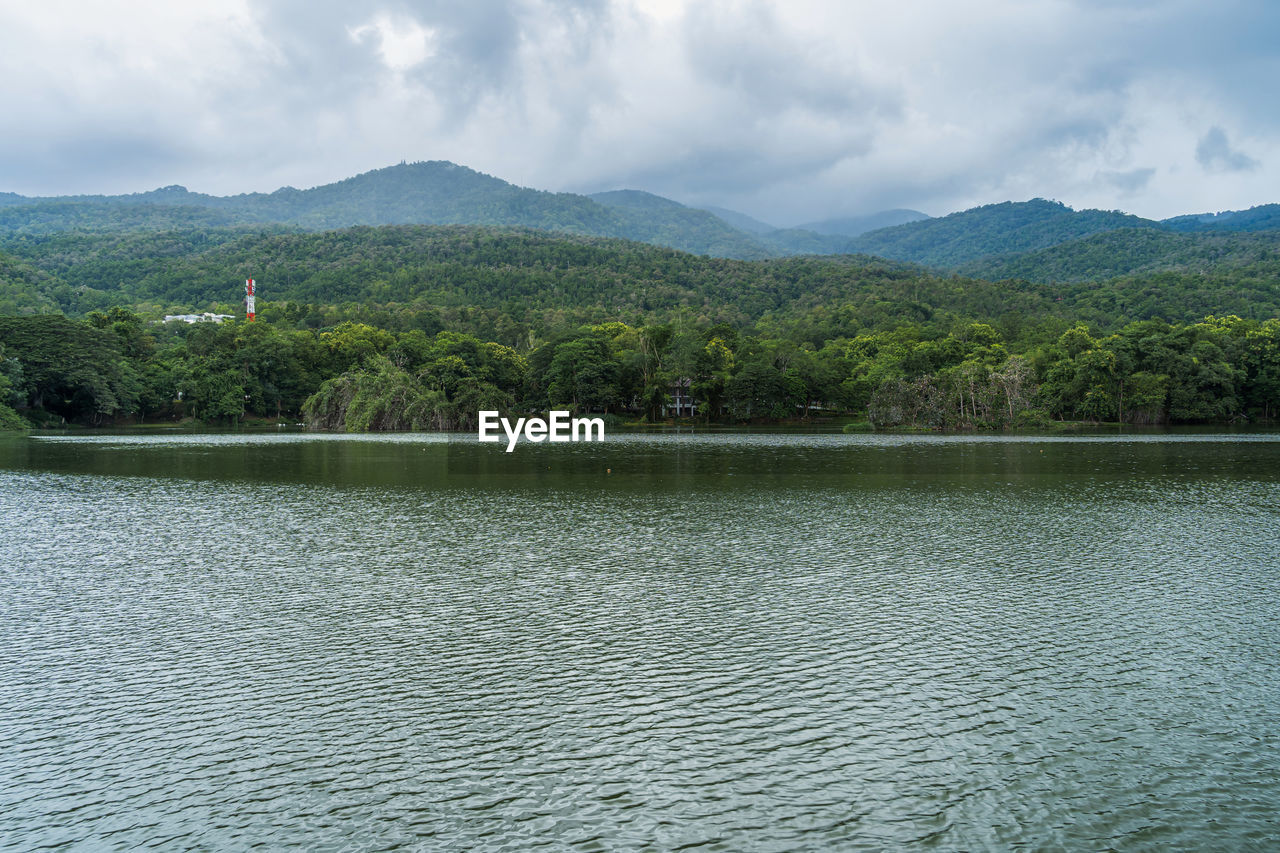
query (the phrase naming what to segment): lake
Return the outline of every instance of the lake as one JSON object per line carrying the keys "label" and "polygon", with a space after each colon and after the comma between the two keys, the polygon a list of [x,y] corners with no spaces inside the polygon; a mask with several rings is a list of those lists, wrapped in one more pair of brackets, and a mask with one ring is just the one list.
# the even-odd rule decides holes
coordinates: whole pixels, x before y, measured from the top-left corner
{"label": "lake", "polygon": [[8,849],[608,850],[1051,849],[1267,849],[1280,840],[1280,433],[1056,437],[713,434],[611,435],[603,444],[479,445],[471,435],[83,434],[0,438],[0,845]]}

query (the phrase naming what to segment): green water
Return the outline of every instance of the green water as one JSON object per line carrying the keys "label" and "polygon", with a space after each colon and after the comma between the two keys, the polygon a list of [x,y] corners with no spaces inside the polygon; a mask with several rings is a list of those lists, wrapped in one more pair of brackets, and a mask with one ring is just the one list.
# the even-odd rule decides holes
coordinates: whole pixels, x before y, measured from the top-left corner
{"label": "green water", "polygon": [[602,445],[479,445],[469,436],[97,435],[0,438],[0,848],[104,849],[795,850],[812,849],[1273,849],[1280,841],[1280,435],[1044,438],[821,435],[612,436]]}

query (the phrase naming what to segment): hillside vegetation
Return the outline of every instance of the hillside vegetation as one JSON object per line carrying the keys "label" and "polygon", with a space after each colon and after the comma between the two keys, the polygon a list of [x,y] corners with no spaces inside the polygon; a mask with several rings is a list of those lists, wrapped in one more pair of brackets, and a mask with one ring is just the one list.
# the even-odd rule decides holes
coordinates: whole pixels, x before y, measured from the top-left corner
{"label": "hillside vegetation", "polygon": [[1136,274],[1168,271],[1201,275],[1237,275],[1244,277],[1277,279],[1280,275],[1280,231],[1249,233],[1219,232],[1187,234],[1140,228],[1103,232],[1048,248],[1014,255],[988,257],[959,267],[966,274],[990,279],[1019,278],[1036,281],[1078,281],[1101,280]]}
{"label": "hillside vegetation", "polygon": [[1212,272],[1153,272],[1105,280],[1047,284],[1015,279],[997,282],[930,272],[916,266],[862,256],[794,258],[752,262],[702,257],[632,242],[472,226],[381,226],[313,233],[230,230],[61,235],[0,241],[0,250],[10,253],[15,276],[6,285],[11,298],[77,315],[118,305],[156,313],[202,310],[236,311],[244,278],[256,277],[264,303],[291,304],[316,328],[343,318],[370,318],[394,327],[393,315],[470,316],[471,331],[490,330],[499,317],[512,326],[546,332],[566,323],[614,319],[642,323],[687,316],[746,328],[761,321],[820,326],[804,337],[815,343],[863,328],[887,328],[905,321],[941,322],[948,318],[992,320],[1004,316],[1077,319],[1110,330],[1131,321],[1156,318],[1189,322],[1215,312],[1259,319],[1280,315],[1280,299],[1270,254]]}

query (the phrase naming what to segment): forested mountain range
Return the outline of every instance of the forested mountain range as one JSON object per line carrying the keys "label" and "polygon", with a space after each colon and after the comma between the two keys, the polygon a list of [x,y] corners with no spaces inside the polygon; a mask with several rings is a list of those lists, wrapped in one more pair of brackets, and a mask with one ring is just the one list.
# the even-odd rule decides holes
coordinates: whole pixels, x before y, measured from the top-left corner
{"label": "forested mountain range", "polygon": [[[762,258],[798,253],[779,241],[762,241],[708,212],[635,190],[601,194],[595,197],[524,188],[449,162],[437,161],[399,165],[368,172],[331,184],[303,190],[286,187],[271,193],[253,193],[224,197],[195,193],[177,185],[131,195],[30,198],[10,194],[0,197],[0,233],[36,235],[72,231],[164,230],[187,226],[202,228],[273,224],[308,230],[324,230],[361,225],[410,224],[473,224],[518,227],[635,240],[717,257]],[[819,241],[824,251],[843,250],[843,246]]]}
{"label": "forested mountain range", "polygon": [[445,161],[393,165],[308,190],[289,189],[224,197],[195,193],[175,185],[132,195],[31,198],[0,192],[0,242],[67,233],[122,233],[195,229],[208,233],[269,227],[275,230],[318,231],[362,225],[421,224],[492,225],[630,240],[714,257],[759,260],[797,255],[867,254],[982,277],[1017,277],[1039,282],[1093,280],[1145,272],[1197,269],[1223,255],[1260,261],[1280,234],[1280,204],[1268,204],[1242,211],[1187,215],[1156,222],[1116,211],[1080,210],[1042,199],[988,205],[936,218],[908,209],[812,222],[797,228],[779,228],[730,210],[695,208],[640,190],[616,190],[588,196],[528,189]]}
{"label": "forested mountain range", "polygon": [[1241,211],[1175,217],[1161,221],[1146,219],[1117,211],[1075,210],[1059,202],[1035,199],[1025,202],[1005,202],[880,229],[852,238],[847,247],[852,251],[986,277],[1020,277],[1035,281],[1100,279],[1146,271],[1195,269],[1224,256],[1248,255],[1251,259],[1280,243],[1280,204],[1265,205]]}
{"label": "forested mountain range", "polygon": [[1021,203],[1007,202],[989,205],[946,216],[878,230],[853,239],[851,247],[859,252],[950,269],[992,255],[1003,255],[1046,248],[1080,237],[1121,228],[1161,228],[1160,224],[1127,214],[1095,210],[1076,211],[1061,203],[1037,199]]}

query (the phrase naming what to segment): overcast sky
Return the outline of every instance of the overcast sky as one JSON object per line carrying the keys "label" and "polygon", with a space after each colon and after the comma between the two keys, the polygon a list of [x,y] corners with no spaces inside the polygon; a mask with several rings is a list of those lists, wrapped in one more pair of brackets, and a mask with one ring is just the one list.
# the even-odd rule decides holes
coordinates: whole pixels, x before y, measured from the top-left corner
{"label": "overcast sky", "polygon": [[1076,0],[677,2],[670,0],[471,0],[467,2],[337,2],[333,0],[137,0],[115,3],[0,0],[0,189],[29,195],[139,191],[175,183],[218,194],[322,184],[403,160],[451,160],[528,187],[583,192],[630,186],[688,202],[736,208],[778,225],[902,206],[938,215],[984,203],[1043,196],[1081,207],[1115,208],[1154,217],[1280,202],[1280,2]]}

